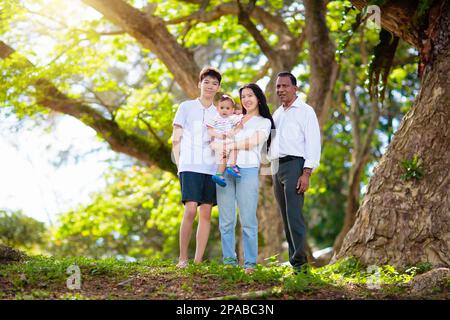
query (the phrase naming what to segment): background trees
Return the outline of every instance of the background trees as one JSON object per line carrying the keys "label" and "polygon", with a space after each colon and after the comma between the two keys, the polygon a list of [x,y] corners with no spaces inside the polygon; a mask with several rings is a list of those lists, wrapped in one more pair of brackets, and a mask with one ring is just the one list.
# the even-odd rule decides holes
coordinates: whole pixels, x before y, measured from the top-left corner
{"label": "background trees", "polygon": [[[0,99],[3,112],[12,112],[20,119],[47,118],[55,113],[74,117],[93,129],[115,151],[126,154],[133,169],[116,168],[106,190],[92,197],[92,204],[61,215],[59,227],[54,233],[54,252],[64,253],[75,252],[92,255],[122,255],[136,257],[154,254],[176,256],[176,235],[181,209],[178,204],[175,168],[170,159],[171,122],[178,102],[197,95],[197,73],[204,64],[211,64],[224,71],[223,91],[236,95],[239,85],[252,81],[264,85],[273,109],[277,106],[273,86],[276,74],[283,70],[292,70],[299,79],[304,97],[316,110],[323,132],[322,164],[313,177],[312,186],[306,203],[311,247],[318,248],[334,245],[338,251],[346,234],[354,224],[360,201],[373,168],[384,152],[403,114],[410,109],[418,88],[416,69],[418,45],[416,33],[399,32],[403,40],[397,48],[386,88],[386,98],[383,103],[373,101],[367,91],[366,82],[374,49],[378,42],[378,30],[351,5],[362,9],[367,3],[363,1],[212,1],[161,1],[83,0],[65,6],[60,0],[11,0],[2,3],[0,25]],[[279,252],[283,240],[281,225],[268,179],[263,178],[259,208],[261,259]],[[417,11],[415,5],[393,5],[394,1],[386,1],[382,25],[395,34],[398,21]],[[209,256],[217,256],[214,245],[218,230],[214,228]],[[391,164],[400,175],[399,158]],[[366,224],[359,233],[372,230]],[[414,148],[409,148],[401,154],[410,154]],[[444,112],[441,124],[449,119]],[[448,179],[441,184],[448,187]]]}
{"label": "background trees", "polygon": [[44,223],[38,221],[25,215],[20,211],[10,211],[0,210],[0,242],[7,246],[13,247],[33,252],[37,250],[37,247],[45,245],[48,240]]}

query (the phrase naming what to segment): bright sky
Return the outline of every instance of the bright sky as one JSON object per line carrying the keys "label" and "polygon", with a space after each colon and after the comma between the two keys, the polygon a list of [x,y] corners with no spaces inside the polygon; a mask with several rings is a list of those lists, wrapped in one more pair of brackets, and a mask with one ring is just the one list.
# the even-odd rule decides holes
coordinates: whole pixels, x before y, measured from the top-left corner
{"label": "bright sky", "polygon": [[[45,223],[56,222],[56,214],[67,211],[79,204],[89,202],[89,193],[100,190],[105,186],[103,175],[108,165],[105,160],[114,156],[113,152],[107,150],[105,144],[100,142],[93,130],[83,125],[78,121],[70,117],[57,117],[50,133],[43,127],[32,127],[32,121],[25,122],[25,128],[13,133],[9,129],[18,119],[5,118],[5,114],[0,108],[0,209],[22,210],[26,214]],[[23,1],[27,8],[38,12],[43,4],[46,9],[46,13],[50,15],[57,12],[56,16],[71,26],[76,26],[82,19],[95,19],[102,16],[93,9],[82,4],[80,0],[42,0],[41,2]],[[49,32],[49,35],[36,38],[33,47],[36,57],[43,61],[52,59],[53,46],[57,44]],[[69,162],[57,168],[51,163],[58,160],[58,151],[70,149]],[[102,147],[102,151],[86,155],[77,162],[73,161],[76,155],[81,155]],[[32,17],[38,22],[43,16],[36,15]],[[20,34],[28,31],[19,28],[15,31]],[[29,59],[35,62],[30,55]]]}
{"label": "bright sky", "polygon": [[[46,132],[43,127],[31,128],[30,123],[26,124],[29,128],[23,129],[16,133],[10,133],[7,127],[11,124],[11,120],[6,120],[0,112],[0,163],[0,209],[21,209],[26,214],[34,218],[47,223],[56,221],[56,214],[64,212],[80,203],[89,203],[89,192],[100,190],[105,186],[103,175],[109,163],[104,162],[115,154],[96,138],[94,130],[90,129],[71,117],[57,117],[53,132]],[[72,146],[67,164],[56,167],[51,163],[58,160],[58,151],[67,149]],[[77,164],[74,160],[74,155],[82,155],[96,148],[102,148],[100,151],[85,155]]]}

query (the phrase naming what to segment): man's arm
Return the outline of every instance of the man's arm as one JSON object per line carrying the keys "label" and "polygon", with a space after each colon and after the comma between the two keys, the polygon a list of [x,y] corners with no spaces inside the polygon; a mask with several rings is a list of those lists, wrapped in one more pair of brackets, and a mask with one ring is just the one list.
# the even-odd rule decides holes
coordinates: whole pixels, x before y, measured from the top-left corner
{"label": "man's arm", "polygon": [[312,172],[319,164],[320,160],[321,146],[320,129],[317,117],[312,108],[308,115],[305,131],[305,161],[303,170],[303,174],[299,178],[297,184],[297,192],[300,193],[306,192],[309,186],[309,179]]}
{"label": "man's arm", "polygon": [[299,177],[296,188],[298,194],[306,192],[309,186],[309,179],[311,175],[312,171],[312,168],[305,167],[304,166],[302,175]]}
{"label": "man's arm", "polygon": [[179,125],[175,124],[173,125],[172,144],[172,148],[173,160],[174,160],[177,167],[179,166],[180,149],[180,145],[183,133],[183,128]]}

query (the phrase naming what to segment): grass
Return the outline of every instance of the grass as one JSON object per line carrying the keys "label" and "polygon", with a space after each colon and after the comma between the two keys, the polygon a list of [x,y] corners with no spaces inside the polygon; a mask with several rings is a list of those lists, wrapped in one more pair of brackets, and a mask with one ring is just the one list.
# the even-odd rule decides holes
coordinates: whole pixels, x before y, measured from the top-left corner
{"label": "grass", "polygon": [[[425,265],[413,266],[401,272],[391,266],[365,267],[357,259],[347,258],[334,264],[319,268],[309,268],[305,274],[293,275],[290,267],[280,266],[278,262],[269,260],[267,266],[258,265],[253,274],[246,274],[242,268],[225,266],[216,260],[198,265],[191,264],[185,269],[176,269],[173,261],[157,260],[146,260],[135,262],[129,262],[113,259],[96,260],[80,257],[57,259],[52,257],[34,256],[24,262],[0,265],[0,299],[64,299],[68,300],[95,299],[204,299],[212,298],[238,299],[364,299],[409,298],[405,285],[416,275],[430,269]],[[66,270],[73,265],[79,266],[81,274],[81,288],[77,290],[69,290],[66,281],[72,275]],[[448,288],[438,289],[434,292],[438,298],[448,299]]]}

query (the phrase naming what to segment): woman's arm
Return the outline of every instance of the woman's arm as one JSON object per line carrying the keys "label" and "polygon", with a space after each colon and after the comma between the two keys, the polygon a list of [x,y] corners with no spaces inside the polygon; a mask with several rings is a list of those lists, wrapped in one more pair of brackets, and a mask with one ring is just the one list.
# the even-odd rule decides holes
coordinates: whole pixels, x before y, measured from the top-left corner
{"label": "woman's arm", "polygon": [[207,130],[208,133],[211,138],[221,139],[225,139],[226,137],[225,133],[218,132],[217,130],[212,127],[208,127]]}
{"label": "woman's arm", "polygon": [[258,145],[261,143],[263,143],[266,139],[264,131],[258,130],[253,135],[248,138],[247,138],[227,144],[227,149],[244,150],[249,150]]}
{"label": "woman's arm", "polygon": [[233,138],[243,127],[243,126],[242,122],[239,122],[233,129],[229,130],[226,134],[226,138]]}

